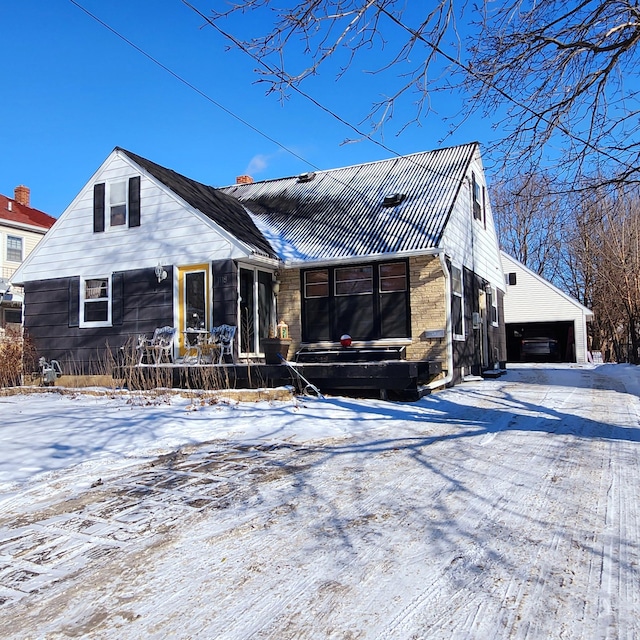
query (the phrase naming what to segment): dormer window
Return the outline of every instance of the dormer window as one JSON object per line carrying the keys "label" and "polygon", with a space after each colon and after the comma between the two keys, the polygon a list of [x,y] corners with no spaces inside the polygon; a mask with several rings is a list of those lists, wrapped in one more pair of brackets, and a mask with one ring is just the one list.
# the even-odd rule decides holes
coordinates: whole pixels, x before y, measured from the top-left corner
{"label": "dormer window", "polygon": [[93,221],[94,232],[103,232],[108,224],[108,228],[133,227],[140,226],[140,176],[135,176],[129,179],[103,183],[94,184]]}
{"label": "dormer window", "polygon": [[405,200],[406,194],[396,192],[385,196],[383,202],[383,206],[388,207],[396,206],[400,204]]}

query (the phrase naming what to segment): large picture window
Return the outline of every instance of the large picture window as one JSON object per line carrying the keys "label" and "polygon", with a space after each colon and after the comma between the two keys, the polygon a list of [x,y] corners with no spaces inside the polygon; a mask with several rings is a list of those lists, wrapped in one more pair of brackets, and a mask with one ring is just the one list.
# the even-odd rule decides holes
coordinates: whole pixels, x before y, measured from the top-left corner
{"label": "large picture window", "polygon": [[103,326],[111,326],[111,279],[108,275],[107,277],[94,277],[81,279],[80,286],[80,327]]}
{"label": "large picture window", "polygon": [[355,340],[376,340],[388,338],[409,338],[408,272],[406,260],[386,263],[344,266],[309,270],[302,273],[304,294],[303,309],[303,340],[309,342],[338,341],[343,334],[348,334]]}

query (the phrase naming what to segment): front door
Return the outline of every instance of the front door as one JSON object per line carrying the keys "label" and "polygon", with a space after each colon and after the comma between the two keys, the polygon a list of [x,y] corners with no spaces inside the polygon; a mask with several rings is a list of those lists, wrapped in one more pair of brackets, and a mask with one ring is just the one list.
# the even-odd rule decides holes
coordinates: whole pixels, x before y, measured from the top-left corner
{"label": "front door", "polygon": [[196,339],[188,333],[200,330],[206,330],[210,328],[211,307],[211,300],[209,284],[209,264],[201,264],[178,268],[178,328],[180,333],[178,340],[180,355],[184,355],[187,346],[187,342]]}

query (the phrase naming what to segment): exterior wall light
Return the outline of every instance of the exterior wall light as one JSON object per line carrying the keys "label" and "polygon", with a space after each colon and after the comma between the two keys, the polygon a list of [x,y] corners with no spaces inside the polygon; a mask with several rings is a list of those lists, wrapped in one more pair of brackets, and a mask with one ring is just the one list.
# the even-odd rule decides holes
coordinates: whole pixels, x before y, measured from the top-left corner
{"label": "exterior wall light", "polygon": [[168,277],[166,270],[158,263],[154,270],[155,275],[157,279],[158,283],[160,283]]}

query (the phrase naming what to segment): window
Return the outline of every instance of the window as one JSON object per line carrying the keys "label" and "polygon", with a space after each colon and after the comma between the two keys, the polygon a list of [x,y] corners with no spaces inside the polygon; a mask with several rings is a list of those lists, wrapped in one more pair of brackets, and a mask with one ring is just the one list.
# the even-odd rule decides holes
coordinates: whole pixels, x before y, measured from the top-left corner
{"label": "window", "polygon": [[400,262],[396,263],[379,265],[379,291],[382,293],[399,292],[406,291],[407,287],[406,268],[406,263]]}
{"label": "window", "polygon": [[127,220],[127,182],[123,181],[109,184],[109,204],[110,226],[117,226],[124,225]]}
{"label": "window", "polygon": [[453,334],[454,339],[459,340],[464,340],[464,325],[463,302],[463,291],[462,270],[457,267],[451,266],[451,318]]}
{"label": "window", "polygon": [[514,286],[517,284],[517,279],[516,274],[515,272],[511,272],[507,274],[505,274],[505,282],[507,285]]}
{"label": "window", "polygon": [[472,172],[472,199],[473,215],[474,219],[481,220],[482,218],[481,190],[480,186],[476,180],[475,172]]}
{"label": "window", "polygon": [[303,301],[303,340],[309,342],[331,341],[336,343],[342,334],[348,334],[355,340],[376,340],[390,338],[405,338],[410,337],[408,287],[408,268],[406,260],[373,264],[364,264],[307,270],[302,273]]}
{"label": "window", "polygon": [[240,341],[241,353],[264,353],[263,340],[269,337],[270,327],[275,327],[276,322],[272,284],[274,274],[254,268],[242,267],[240,271]]}
{"label": "window", "polygon": [[346,268],[339,268],[335,270],[335,296],[361,295],[370,294],[373,292],[373,269],[371,265]]}
{"label": "window", "polygon": [[101,326],[111,326],[111,277],[93,277],[82,279],[80,285],[80,327]]}
{"label": "window", "polygon": [[20,237],[11,236],[7,236],[6,245],[6,257],[7,261],[16,262],[22,262],[23,256],[23,239]]}
{"label": "window", "polygon": [[322,269],[318,270],[308,271],[304,273],[304,292],[305,298],[312,298],[327,297],[329,294],[329,274],[328,269]]}
{"label": "window", "polygon": [[494,326],[498,326],[498,301],[497,290],[495,287],[491,287],[491,321]]}
{"label": "window", "polygon": [[94,185],[93,209],[93,232],[104,232],[106,227],[112,228],[131,227],[140,227],[140,176],[135,176],[126,180],[122,180],[106,183],[99,183]]}

